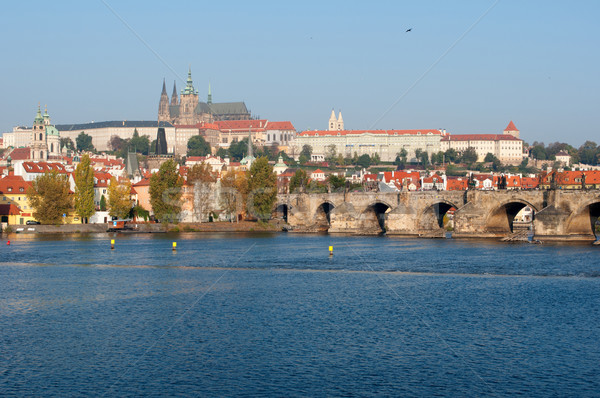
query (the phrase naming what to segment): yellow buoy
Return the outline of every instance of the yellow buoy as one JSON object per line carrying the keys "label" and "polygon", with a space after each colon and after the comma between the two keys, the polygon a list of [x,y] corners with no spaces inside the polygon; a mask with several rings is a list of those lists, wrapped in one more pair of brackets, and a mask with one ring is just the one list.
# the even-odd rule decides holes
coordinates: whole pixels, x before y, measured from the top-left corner
{"label": "yellow buoy", "polygon": [[115,239],[111,240],[111,250],[114,250],[115,246],[115,240],[113,240]]}
{"label": "yellow buoy", "polygon": [[177,246],[177,244],[178,243],[174,242],[172,244],[172,250],[175,251]]}
{"label": "yellow buoy", "polygon": [[333,254],[333,246],[329,246],[329,253],[331,257]]}

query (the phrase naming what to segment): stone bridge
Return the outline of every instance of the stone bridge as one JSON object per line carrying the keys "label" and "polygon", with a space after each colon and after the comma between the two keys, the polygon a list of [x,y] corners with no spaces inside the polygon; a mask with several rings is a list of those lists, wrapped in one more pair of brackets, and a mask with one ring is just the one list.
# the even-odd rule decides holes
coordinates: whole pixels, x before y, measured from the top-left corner
{"label": "stone bridge", "polygon": [[578,190],[568,191],[554,190],[508,191],[473,191],[436,191],[380,193],[347,192],[323,194],[296,194],[278,195],[276,212],[278,217],[285,219],[295,231],[327,231],[331,233],[363,234],[368,235],[384,233],[392,235],[430,237],[443,236],[444,217],[449,210],[454,209],[453,224],[453,237],[459,238],[478,237],[498,238],[512,235],[514,226],[513,219],[524,207],[529,206],[533,212],[533,222],[534,238],[540,240],[595,240],[595,223],[600,215],[600,190]]}

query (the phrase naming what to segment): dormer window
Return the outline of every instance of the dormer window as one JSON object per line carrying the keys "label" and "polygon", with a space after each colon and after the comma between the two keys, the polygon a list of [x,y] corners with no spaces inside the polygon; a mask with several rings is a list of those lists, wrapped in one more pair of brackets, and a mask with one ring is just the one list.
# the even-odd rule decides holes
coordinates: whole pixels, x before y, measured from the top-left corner
{"label": "dormer window", "polygon": [[19,192],[24,192],[24,188],[22,187],[20,187],[19,190]]}
{"label": "dormer window", "polygon": [[12,187],[8,187],[7,190],[8,192],[12,192]]}

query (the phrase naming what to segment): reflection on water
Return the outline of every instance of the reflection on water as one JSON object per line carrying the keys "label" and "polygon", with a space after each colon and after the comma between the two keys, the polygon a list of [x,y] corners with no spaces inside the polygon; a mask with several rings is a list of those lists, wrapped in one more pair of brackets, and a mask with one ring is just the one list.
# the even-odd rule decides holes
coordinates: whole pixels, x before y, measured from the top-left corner
{"label": "reflection on water", "polygon": [[[256,395],[301,396],[378,395],[391,396],[515,396],[596,396],[600,384],[595,371],[600,353],[600,275],[597,247],[587,245],[548,245],[508,244],[486,241],[416,240],[381,237],[267,234],[179,234],[117,236],[116,249],[110,251],[110,238],[104,234],[75,236],[18,235],[1,248],[0,274],[0,390],[4,395],[207,396]],[[171,250],[173,240],[178,242],[176,253]],[[329,245],[334,246],[334,257],[329,257]]]}

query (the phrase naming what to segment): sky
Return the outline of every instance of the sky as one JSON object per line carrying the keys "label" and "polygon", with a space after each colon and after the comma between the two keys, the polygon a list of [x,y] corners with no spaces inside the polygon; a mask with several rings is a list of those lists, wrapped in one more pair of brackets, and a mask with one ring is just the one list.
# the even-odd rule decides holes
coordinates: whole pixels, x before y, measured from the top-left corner
{"label": "sky", "polygon": [[445,129],[452,134],[500,133],[512,119],[526,142],[566,142],[577,147],[587,140],[599,141],[600,113],[600,36],[597,20],[600,15],[600,1],[555,2],[506,0],[450,1],[222,1],[159,1],[115,0],[25,1],[4,3],[0,26],[2,86],[0,104],[0,132],[11,131],[15,125],[31,125],[39,104],[46,106],[54,124],[117,120],[156,120],[163,77],[166,81],[169,97],[175,80],[179,91],[184,87],[189,66],[201,99],[205,101],[210,82],[213,102],[244,101],[253,115],[275,121],[290,120],[297,130],[325,129],[332,109],[342,112],[346,129]]}

